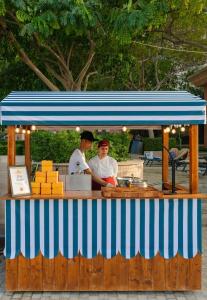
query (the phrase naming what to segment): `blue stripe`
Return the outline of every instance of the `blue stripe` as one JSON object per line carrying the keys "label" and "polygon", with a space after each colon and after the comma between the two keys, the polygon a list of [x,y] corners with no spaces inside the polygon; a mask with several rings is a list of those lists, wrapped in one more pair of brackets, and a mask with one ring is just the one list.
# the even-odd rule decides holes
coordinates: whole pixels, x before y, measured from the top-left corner
{"label": "blue stripe", "polygon": [[11,256],[11,200],[6,200],[5,209],[6,221],[5,219],[6,225],[6,230],[5,235],[6,239],[5,242],[6,248],[6,252],[5,254],[6,258],[10,258]]}
{"label": "blue stripe", "polygon": [[174,238],[174,201],[175,200],[171,199],[169,201],[169,222],[168,233],[169,237],[168,250],[168,257],[171,258],[173,257],[173,252],[174,242],[173,244]]}
{"label": "blue stripe", "polygon": [[54,256],[58,256],[57,255],[59,251],[59,203],[58,205],[59,201],[60,200],[54,200]]}
{"label": "blue stripe", "polygon": [[44,200],[44,256],[48,258],[49,258],[50,249],[49,248],[49,200]]}
{"label": "blue stripe", "polygon": [[17,256],[20,252],[20,239],[21,241],[20,232],[20,200],[16,200],[15,203],[15,216],[16,218],[15,222],[16,222],[15,227],[16,233],[15,231],[16,235],[16,254]]}
{"label": "blue stripe", "polygon": [[[98,126],[112,126],[121,125],[119,126],[128,125],[164,125],[181,124],[185,124],[187,121],[181,118],[178,120],[162,120],[161,118],[157,121],[152,119],[144,120],[125,120],[125,119],[117,121],[109,120],[111,121],[91,121],[93,120],[83,121],[79,120],[71,121],[67,119],[62,121],[50,120],[41,120],[43,119],[32,121],[34,120],[31,120],[25,121],[20,118],[18,119],[14,119],[9,121],[5,120],[2,119],[2,125],[8,125],[6,126],[13,125],[58,125],[67,125],[74,126],[78,125],[83,126],[83,125]],[[187,119],[188,124],[194,125],[201,124],[205,124],[205,120],[193,120],[189,119],[188,121]]]}
{"label": "blue stripe", "polygon": [[87,231],[88,223],[87,225],[88,221],[87,223],[88,216],[86,215],[88,215],[87,208],[88,204],[87,206],[88,201],[84,199],[83,198],[82,205],[82,243],[83,251],[82,255],[85,257],[87,257],[87,240],[88,240],[87,236],[88,236]]}
{"label": "blue stripe", "polygon": [[199,199],[197,201],[197,235],[198,243],[197,241],[198,251],[200,253],[202,253],[202,201],[203,200]]}
{"label": "blue stripe", "polygon": [[145,257],[145,221],[147,221],[147,222],[150,220],[145,220],[145,201],[146,200],[142,199],[140,201],[140,254]]}
{"label": "blue stripe", "polygon": [[188,258],[192,258],[193,256],[193,221],[192,223],[193,215],[193,206],[192,199],[189,199],[184,201],[187,201],[188,205],[188,234],[187,232],[188,240]]}
{"label": "blue stripe", "polygon": [[[126,254],[126,199],[121,199],[121,253],[125,258]],[[127,238],[129,238],[128,236]]]}
{"label": "blue stripe", "polygon": [[106,241],[107,235],[106,237],[107,232],[106,227],[107,222],[106,205],[106,199],[102,199],[102,227],[102,254],[105,258],[106,256]]}
{"label": "blue stripe", "polygon": [[134,257],[136,255],[135,250],[135,199],[131,199],[130,202],[130,257]]}
{"label": "blue stripe", "polygon": [[149,111],[116,111],[116,107],[114,107],[114,111],[89,111],[91,110],[85,111],[49,111],[48,107],[48,111],[3,111],[2,113],[2,117],[7,116],[36,116],[40,117],[55,116],[89,116],[87,117],[94,116],[183,116],[200,116],[205,115],[205,111],[202,110],[198,111],[166,111],[168,110],[162,111],[153,111],[155,110]]}
{"label": "blue stripe", "polygon": [[183,255],[183,198],[181,201],[181,198],[178,202],[178,252],[182,257]]}
{"label": "blue stripe", "polygon": [[97,200],[93,200],[92,203],[92,257],[95,257],[97,254]]}
{"label": "blue stripe", "polygon": [[116,254],[116,199],[112,199],[111,202],[111,256],[115,256]]}
{"label": "blue stripe", "polygon": [[35,213],[34,212],[35,219],[34,217],[35,227],[35,255],[36,257],[39,253],[40,249],[40,200],[35,200],[34,203],[34,207]]}
{"label": "blue stripe", "polygon": [[69,257],[68,244],[68,200],[64,199],[63,202],[63,255],[67,258]]}
{"label": "blue stripe", "polygon": [[154,201],[154,199],[150,199],[149,203],[150,205],[150,211],[149,228],[149,254],[150,258],[154,256],[155,255],[154,240],[154,234],[155,226],[154,221],[155,223],[154,218],[155,213],[154,204],[155,199]]}
{"label": "blue stripe", "polygon": [[25,200],[25,254],[26,258],[30,258],[30,201]]}
{"label": "blue stripe", "polygon": [[159,201],[159,251],[161,256],[164,257],[164,201],[168,201],[167,200],[161,199]]}
{"label": "blue stripe", "polygon": [[73,257],[76,257],[78,254],[78,201],[79,200],[75,199],[73,201]]}

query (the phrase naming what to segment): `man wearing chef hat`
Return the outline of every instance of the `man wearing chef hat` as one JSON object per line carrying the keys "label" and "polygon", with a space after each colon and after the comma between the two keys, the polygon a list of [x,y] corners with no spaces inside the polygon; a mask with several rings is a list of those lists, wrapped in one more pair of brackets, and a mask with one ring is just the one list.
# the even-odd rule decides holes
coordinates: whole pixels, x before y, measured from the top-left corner
{"label": "man wearing chef hat", "polygon": [[102,179],[96,174],[92,171],[86,161],[85,156],[85,151],[90,150],[94,141],[97,141],[94,137],[91,131],[83,131],[81,134],[81,139],[79,148],[76,149],[72,154],[69,161],[69,174],[73,174],[82,173],[89,174],[92,176],[93,182],[95,182],[100,186],[113,186],[113,184]]}
{"label": "man wearing chef hat", "polygon": [[[97,176],[101,178],[106,182],[113,185],[114,187],[116,184],[116,179],[118,171],[118,165],[116,160],[108,155],[109,148],[110,144],[108,140],[104,139],[98,143],[98,154],[89,161],[88,164],[93,173]],[[93,181],[92,188],[94,190],[99,190],[101,189],[101,185],[96,182]]]}

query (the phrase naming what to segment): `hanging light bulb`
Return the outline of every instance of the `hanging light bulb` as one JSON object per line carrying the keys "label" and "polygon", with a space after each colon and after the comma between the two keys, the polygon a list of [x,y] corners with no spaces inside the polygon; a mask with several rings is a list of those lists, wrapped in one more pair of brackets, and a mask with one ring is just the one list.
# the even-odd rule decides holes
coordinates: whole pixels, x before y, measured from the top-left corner
{"label": "hanging light bulb", "polygon": [[181,128],[180,127],[181,132],[185,132],[185,128],[183,124]]}
{"label": "hanging light bulb", "polygon": [[166,127],[166,133],[169,133],[170,131],[170,127],[168,127],[170,126]]}
{"label": "hanging light bulb", "polygon": [[35,131],[36,130],[36,126],[34,125],[32,125],[31,128],[32,131]]}
{"label": "hanging light bulb", "polygon": [[15,133],[20,133],[20,128],[18,127],[15,128]]}
{"label": "hanging light bulb", "polygon": [[30,130],[27,130],[27,134],[29,135],[31,133]]}
{"label": "hanging light bulb", "polygon": [[123,126],[122,129],[123,132],[126,132],[127,131],[127,127],[125,126]]}
{"label": "hanging light bulb", "polygon": [[174,128],[172,128],[172,132],[171,130],[172,134],[174,134],[176,133],[176,129]]}
{"label": "hanging light bulb", "polygon": [[78,125],[75,130],[78,132],[80,132],[80,127]]}
{"label": "hanging light bulb", "polygon": [[24,129],[22,129],[22,133],[25,134],[26,132],[26,130]]}

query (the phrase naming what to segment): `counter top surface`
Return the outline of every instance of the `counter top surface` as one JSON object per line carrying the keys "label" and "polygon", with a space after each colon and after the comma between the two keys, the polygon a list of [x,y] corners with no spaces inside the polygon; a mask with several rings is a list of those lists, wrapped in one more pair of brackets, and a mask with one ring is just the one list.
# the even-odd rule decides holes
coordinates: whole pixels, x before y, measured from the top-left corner
{"label": "counter top surface", "polygon": [[[41,199],[102,199],[104,198],[101,193],[101,191],[69,191],[62,195],[39,195],[19,196],[13,197],[10,195],[5,195],[1,197],[0,196],[0,200],[20,200]],[[163,194],[163,196],[159,198],[162,199],[168,199],[187,198],[191,199],[196,198],[207,199],[207,194],[200,194],[202,193],[194,194],[184,193],[180,193],[178,194]],[[149,198],[140,197],[143,199],[147,199]]]}

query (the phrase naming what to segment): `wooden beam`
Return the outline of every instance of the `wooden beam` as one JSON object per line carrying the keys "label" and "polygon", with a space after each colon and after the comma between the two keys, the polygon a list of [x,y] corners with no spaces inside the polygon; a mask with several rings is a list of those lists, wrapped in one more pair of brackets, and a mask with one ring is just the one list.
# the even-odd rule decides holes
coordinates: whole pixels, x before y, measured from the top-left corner
{"label": "wooden beam", "polygon": [[198,148],[198,125],[191,125],[189,131],[189,139],[190,155],[189,168],[190,172],[189,176],[190,182],[190,193],[198,193],[198,157],[199,153]]}
{"label": "wooden beam", "polygon": [[28,172],[29,177],[31,174],[31,157],[30,142],[30,137],[31,135],[26,132],[25,137],[25,164],[27,168]]}
{"label": "wooden beam", "polygon": [[[15,132],[15,126],[8,126],[7,130],[8,140],[7,145],[8,143],[8,148],[7,152],[8,156],[7,157],[8,167],[10,166],[14,166],[16,162],[16,149]],[[11,189],[9,176],[8,178],[8,194],[11,194]]]}
{"label": "wooden beam", "polygon": [[162,143],[163,147],[162,152],[162,180],[163,187],[164,189],[165,183],[169,182],[168,181],[168,156],[169,156],[167,151],[164,147],[168,149],[169,149],[169,133],[164,132],[164,125],[162,128]]}

